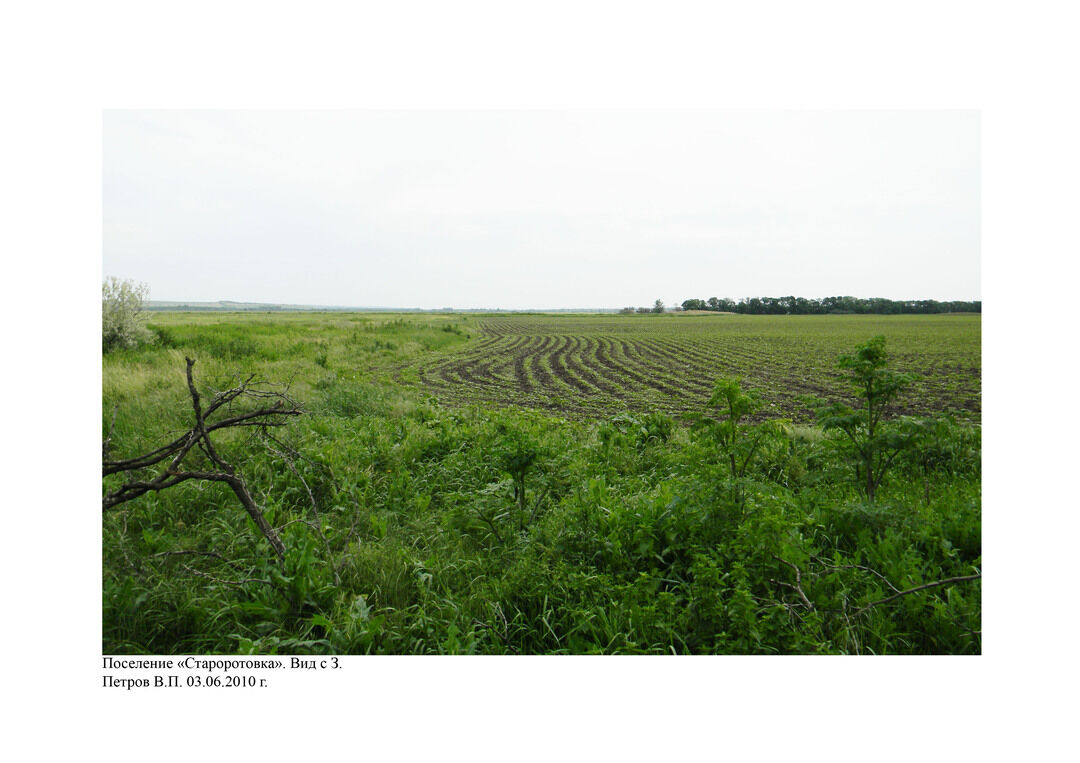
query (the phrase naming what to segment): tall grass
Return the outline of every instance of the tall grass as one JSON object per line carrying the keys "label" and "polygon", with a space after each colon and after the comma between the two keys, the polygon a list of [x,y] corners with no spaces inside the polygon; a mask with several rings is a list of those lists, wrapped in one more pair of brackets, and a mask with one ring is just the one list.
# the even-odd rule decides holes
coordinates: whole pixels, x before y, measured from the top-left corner
{"label": "tall grass", "polygon": [[714,442],[658,413],[627,413],[598,420],[575,420],[517,408],[444,407],[418,387],[400,385],[394,373],[417,358],[456,352],[477,336],[473,316],[421,316],[156,314],[150,326],[162,340],[152,347],[113,353],[103,359],[103,433],[117,410],[112,441],[118,455],[134,455],[191,425],[182,357],[197,357],[197,380],[207,388],[225,387],[236,372],[289,383],[308,413],[283,432],[290,459],[245,436],[221,440],[290,550],[281,567],[227,489],[192,482],[130,502],[103,517],[103,652],[502,654],[587,653],[978,653],[981,649],[980,581],[974,580],[931,588],[862,610],[893,593],[947,578],[970,576],[981,568],[980,458],[977,427],[948,424],[938,433],[949,458],[898,462],[872,504],[866,502],[834,436],[805,425],[773,428],[733,492],[731,472]]}

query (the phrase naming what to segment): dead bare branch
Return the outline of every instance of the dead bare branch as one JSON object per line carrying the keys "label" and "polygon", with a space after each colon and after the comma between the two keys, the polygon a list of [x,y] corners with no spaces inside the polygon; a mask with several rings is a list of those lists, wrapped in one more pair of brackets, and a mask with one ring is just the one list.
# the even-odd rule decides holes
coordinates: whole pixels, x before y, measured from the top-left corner
{"label": "dead bare branch", "polygon": [[815,606],[806,595],[801,586],[802,582],[801,572],[797,565],[784,559],[774,554],[773,557],[777,560],[793,569],[796,582],[792,584],[781,581],[771,580],[772,582],[791,589],[795,591],[808,609],[814,610]]}
{"label": "dead bare branch", "polygon": [[[193,379],[194,360],[186,358],[186,378],[195,420],[194,424],[188,431],[168,444],[142,455],[112,462],[106,458],[111,431],[103,444],[103,476],[135,472],[157,466],[167,461],[167,465],[151,478],[132,478],[102,498],[103,512],[151,491],[160,491],[189,480],[220,482],[228,485],[279,557],[284,558],[285,548],[280,537],[264,516],[235,467],[220,455],[210,437],[210,433],[221,429],[245,426],[267,427],[284,425],[288,416],[302,415],[303,411],[285,392],[264,389],[252,382],[253,374],[234,387],[214,394],[204,412],[201,397]],[[197,448],[215,469],[209,470],[181,470],[181,464],[193,448]],[[242,398],[263,400],[274,399],[274,405],[234,413],[231,409],[234,402]],[[207,417],[223,408],[231,415],[212,423],[207,423]]]}
{"label": "dead bare branch", "polygon": [[[821,564],[827,570],[837,570],[856,569],[871,573],[877,577],[896,593],[901,591],[881,573],[867,566],[854,564],[850,565],[835,565],[830,563],[826,560],[818,557],[810,557]],[[815,573],[809,573],[818,575],[824,574],[822,571]]]}
{"label": "dead bare branch", "polygon": [[966,576],[957,576],[944,579],[925,584],[901,591],[890,596],[873,602],[864,606],[853,614],[858,615],[876,606],[890,602],[904,596],[924,590],[942,586],[948,584],[981,579],[981,574]]}

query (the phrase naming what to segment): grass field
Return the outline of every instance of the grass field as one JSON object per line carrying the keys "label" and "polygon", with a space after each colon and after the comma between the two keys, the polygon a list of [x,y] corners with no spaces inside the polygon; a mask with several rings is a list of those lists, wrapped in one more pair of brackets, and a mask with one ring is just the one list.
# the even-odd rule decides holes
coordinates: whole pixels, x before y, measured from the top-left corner
{"label": "grass field", "polygon": [[[286,385],[306,411],[268,440],[257,429],[220,431],[214,445],[235,465],[288,550],[281,562],[224,485],[194,480],[125,503],[103,515],[103,651],[107,653],[261,652],[418,653],[978,653],[981,649],[980,321],[978,316],[605,316],[295,313],[161,313],[151,318],[156,344],[103,355],[103,436],[110,434],[110,459],[148,452],[193,425],[184,358],[195,358],[195,380],[206,399],[249,375]],[[874,501],[861,492],[856,463],[841,434],[817,427],[801,395],[856,402],[836,358],[876,334],[885,335],[892,367],[921,374],[889,415],[958,412],[898,456]],[[717,378],[741,375],[744,388],[759,389],[767,405],[728,438],[709,428],[680,426],[682,414],[703,413]],[[753,423],[779,417],[791,419],[784,427]],[[739,470],[725,449],[739,450]]]}

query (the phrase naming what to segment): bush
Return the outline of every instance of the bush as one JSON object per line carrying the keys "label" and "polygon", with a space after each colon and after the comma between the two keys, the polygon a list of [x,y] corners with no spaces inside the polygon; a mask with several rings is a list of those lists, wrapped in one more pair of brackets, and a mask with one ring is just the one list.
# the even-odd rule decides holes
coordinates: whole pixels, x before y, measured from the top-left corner
{"label": "bush", "polygon": [[899,454],[912,445],[916,438],[916,433],[902,427],[897,427],[885,419],[887,408],[914,379],[914,375],[890,370],[887,366],[884,336],[879,335],[856,347],[855,355],[842,355],[836,365],[847,372],[847,380],[864,404],[856,410],[843,403],[828,404],[817,400],[813,405],[819,422],[826,431],[834,429],[842,431],[848,440],[849,450],[857,464],[857,472],[868,500],[872,502],[885,475]]}
{"label": "bush", "polygon": [[128,280],[121,280],[115,277],[109,277],[102,285],[102,352],[109,352],[116,349],[130,348],[145,343],[152,343],[155,339],[155,335],[145,327],[144,301],[149,291],[148,285]]}
{"label": "bush", "polygon": [[642,415],[637,415],[626,412],[617,415],[601,425],[598,433],[602,444],[609,448],[617,445],[622,441],[628,439],[640,450],[653,443],[664,443],[669,440],[675,430],[675,421],[661,412],[652,412]]}

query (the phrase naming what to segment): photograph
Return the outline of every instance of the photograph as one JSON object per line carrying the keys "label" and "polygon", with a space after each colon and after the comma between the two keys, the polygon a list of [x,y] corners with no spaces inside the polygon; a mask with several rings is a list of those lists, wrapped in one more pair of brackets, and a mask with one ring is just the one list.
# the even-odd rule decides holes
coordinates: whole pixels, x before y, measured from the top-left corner
{"label": "photograph", "polygon": [[1070,77],[1080,58],[1067,3],[1037,0],[1021,8],[957,0],[906,3],[820,2],[350,2],[56,2],[4,7],[2,180],[6,277],[5,428],[9,439],[7,657],[8,745],[20,759],[297,760],[324,755],[361,760],[874,761],[1059,760],[1073,748],[1068,588],[1075,525],[1073,379],[1080,115]]}
{"label": "photograph", "polygon": [[101,653],[114,656],[609,655],[982,655],[982,115],[978,109],[557,108],[105,109],[102,123]]}

